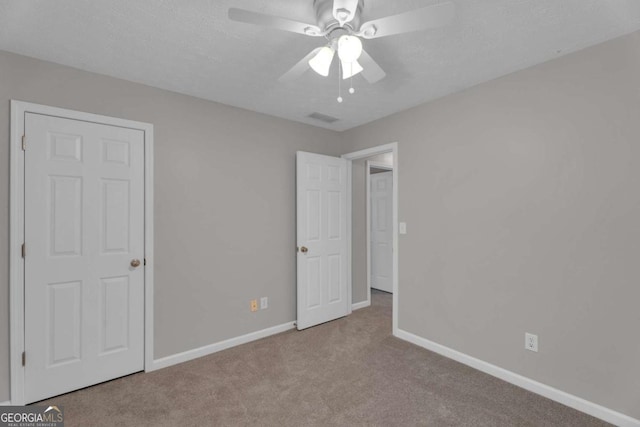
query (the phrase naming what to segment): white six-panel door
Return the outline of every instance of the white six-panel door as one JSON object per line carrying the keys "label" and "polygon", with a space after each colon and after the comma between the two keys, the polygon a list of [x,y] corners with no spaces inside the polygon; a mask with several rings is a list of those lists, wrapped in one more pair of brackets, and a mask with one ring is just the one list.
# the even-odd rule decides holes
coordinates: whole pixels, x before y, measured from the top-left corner
{"label": "white six-panel door", "polygon": [[28,145],[25,155],[25,349],[26,355],[25,378],[25,401],[32,402],[142,370],[144,363],[144,137],[142,131],[44,115],[27,113],[25,119],[25,129]]}
{"label": "white six-panel door", "polygon": [[393,292],[393,255],[392,250],[393,246],[392,205],[393,171],[370,174],[370,196],[371,228],[370,232],[371,258],[371,287],[377,289],[388,292]]}
{"label": "white six-panel door", "polygon": [[297,329],[303,329],[350,314],[347,275],[347,246],[348,242],[346,232],[347,216],[347,161],[340,158],[302,152],[297,152],[297,159]]}

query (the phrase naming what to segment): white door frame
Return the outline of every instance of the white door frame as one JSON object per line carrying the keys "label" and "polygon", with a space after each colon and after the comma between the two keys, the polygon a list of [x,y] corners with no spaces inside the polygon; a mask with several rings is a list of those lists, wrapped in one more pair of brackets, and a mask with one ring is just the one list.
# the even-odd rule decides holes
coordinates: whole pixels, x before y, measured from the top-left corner
{"label": "white door frame", "polygon": [[371,255],[371,202],[370,198],[371,190],[371,168],[382,169],[382,170],[393,171],[393,167],[381,162],[371,161],[367,161],[365,174],[366,184],[366,246],[367,244],[366,253],[366,257],[367,273],[366,277],[367,283],[367,306],[371,304],[371,270],[372,266]]}
{"label": "white door frame", "polygon": [[[398,256],[399,252],[398,247],[398,177],[399,173],[398,162],[398,142],[391,143],[382,145],[346,154],[341,156],[349,161],[347,168],[348,175],[347,202],[347,232],[349,237],[347,254],[348,258],[347,268],[348,268],[349,297],[352,303],[352,237],[352,161],[369,157],[381,154],[393,153],[393,191],[392,197],[393,243],[393,271],[392,275],[393,281],[392,310],[392,334],[397,337],[398,329],[398,302],[399,288]],[[370,286],[368,286],[368,295],[370,300]]]}
{"label": "white door frame", "polygon": [[[153,362],[153,274],[154,268],[153,245],[153,144],[153,125],[145,123],[75,111],[20,101],[11,100],[10,171],[10,235],[9,262],[10,346],[10,389],[12,405],[24,405],[25,399],[24,367],[22,365],[22,353],[24,349],[24,262],[22,256],[22,245],[24,241],[24,152],[22,148],[26,112],[140,130],[144,132],[144,203],[145,239],[144,312],[144,363],[145,371],[152,370]],[[26,140],[27,149],[30,141]]]}

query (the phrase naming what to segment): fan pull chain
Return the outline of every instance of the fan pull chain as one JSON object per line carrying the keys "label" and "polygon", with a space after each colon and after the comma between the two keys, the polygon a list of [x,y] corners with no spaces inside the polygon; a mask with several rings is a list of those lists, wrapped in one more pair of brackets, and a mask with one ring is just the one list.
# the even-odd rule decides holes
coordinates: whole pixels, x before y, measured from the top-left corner
{"label": "fan pull chain", "polygon": [[[355,92],[355,90],[353,86],[353,72],[351,69],[350,85],[349,92],[350,94],[354,94]],[[351,62],[350,67],[353,68],[353,63],[352,64]]]}
{"label": "fan pull chain", "polygon": [[338,61],[338,69],[339,67],[338,74],[338,94],[337,101],[338,103],[342,103],[343,101],[343,99],[341,95],[341,76],[342,72],[341,65],[341,61]]}

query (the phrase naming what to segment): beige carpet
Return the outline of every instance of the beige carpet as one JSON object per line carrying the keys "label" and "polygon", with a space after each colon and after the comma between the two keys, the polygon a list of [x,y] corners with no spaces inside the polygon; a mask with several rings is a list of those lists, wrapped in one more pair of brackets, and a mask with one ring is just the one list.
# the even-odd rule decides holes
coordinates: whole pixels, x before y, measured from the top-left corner
{"label": "beige carpet", "polygon": [[351,426],[366,425],[389,426],[600,426],[605,424],[593,418],[391,336],[391,295],[374,291],[372,307],[355,311],[351,316],[300,332],[291,331],[148,374],[140,373],[48,400],[46,404],[64,405],[66,426],[218,426],[235,425],[268,426]]}

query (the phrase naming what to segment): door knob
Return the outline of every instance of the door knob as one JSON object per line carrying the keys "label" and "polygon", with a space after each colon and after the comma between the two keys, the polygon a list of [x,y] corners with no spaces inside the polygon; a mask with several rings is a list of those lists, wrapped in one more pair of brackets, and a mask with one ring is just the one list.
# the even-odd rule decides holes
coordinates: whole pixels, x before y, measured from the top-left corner
{"label": "door knob", "polygon": [[308,252],[308,248],[304,246],[302,246],[300,250],[302,253],[306,254]]}
{"label": "door knob", "polygon": [[132,259],[130,265],[135,268],[139,267],[141,263],[140,260],[136,259]]}

